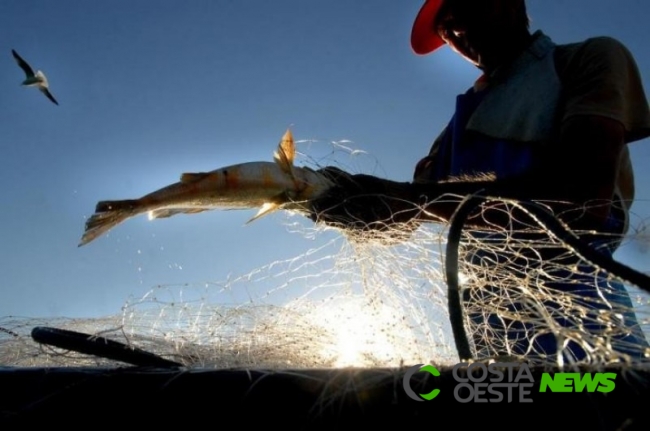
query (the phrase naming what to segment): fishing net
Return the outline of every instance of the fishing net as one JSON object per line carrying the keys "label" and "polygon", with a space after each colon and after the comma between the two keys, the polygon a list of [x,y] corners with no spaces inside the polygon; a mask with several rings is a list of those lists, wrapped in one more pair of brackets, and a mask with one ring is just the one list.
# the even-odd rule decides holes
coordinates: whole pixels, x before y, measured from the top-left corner
{"label": "fishing net", "polygon": [[[459,291],[456,303],[450,303],[451,312],[459,309],[456,325],[467,338],[466,356],[481,358],[500,356],[525,357],[531,363],[563,367],[568,364],[589,364],[636,363],[650,358],[646,335],[648,328],[648,294],[650,287],[650,277],[614,260],[611,255],[624,239],[619,235],[596,232],[572,232],[543,206],[504,201],[498,208],[508,214],[509,226],[516,225],[518,229],[466,232],[458,237],[465,238],[458,252],[458,272],[465,275],[465,284],[449,284]],[[481,218],[494,208],[489,205],[480,211]],[[625,286],[632,279],[633,285]],[[455,339],[466,341],[457,335]]]}
{"label": "fishing net", "polygon": [[[427,264],[419,266],[394,265],[419,249],[407,244],[375,254],[377,246],[354,246],[339,235],[316,249],[310,250],[295,259],[273,263],[231,280],[210,283],[157,286],[141,298],[132,298],[124,306],[121,314],[99,319],[20,319],[9,317],[0,320],[0,364],[15,366],[60,366],[107,365],[106,360],[41,346],[30,339],[32,327],[46,325],[98,335],[149,351],[191,367],[228,368],[235,367],[258,368],[311,368],[353,366],[379,367],[434,360],[452,363],[455,356],[449,334],[438,250],[426,250]],[[265,286],[265,292],[242,303],[233,302],[249,285]],[[433,232],[421,231],[423,239],[432,240]]]}
{"label": "fishing net", "polygon": [[[481,232],[465,228],[451,245],[447,223],[426,223],[404,236],[404,226],[393,225],[380,232],[349,236],[338,230],[309,222],[302,215],[284,214],[284,225],[290,233],[311,238],[317,245],[291,259],[274,262],[243,275],[221,281],[155,286],[143,297],[130,298],[116,315],[92,319],[41,319],[6,317],[0,319],[0,365],[15,367],[69,366],[116,366],[116,361],[36,343],[30,336],[33,327],[48,326],[102,336],[194,368],[301,369],[344,367],[393,367],[422,363],[449,365],[459,363],[458,344],[464,335],[472,359],[503,357],[525,358],[530,362],[561,367],[572,364],[648,364],[650,352],[645,339],[650,331],[650,293],[634,285],[610,265],[593,263],[546,225],[507,202],[500,205],[477,205],[471,217],[487,217],[489,211],[498,211],[518,222]],[[575,233],[591,240],[591,249],[635,244],[641,254],[648,243],[644,220],[637,219],[626,237],[579,232]],[[449,271],[457,275],[457,302],[449,301]],[[342,142],[337,142],[337,150],[357,155]],[[450,245],[459,255],[452,261],[446,259]],[[249,286],[256,286],[255,293],[241,300]],[[351,172],[359,167],[351,164],[341,166]],[[323,159],[311,160],[315,165],[324,165]]]}

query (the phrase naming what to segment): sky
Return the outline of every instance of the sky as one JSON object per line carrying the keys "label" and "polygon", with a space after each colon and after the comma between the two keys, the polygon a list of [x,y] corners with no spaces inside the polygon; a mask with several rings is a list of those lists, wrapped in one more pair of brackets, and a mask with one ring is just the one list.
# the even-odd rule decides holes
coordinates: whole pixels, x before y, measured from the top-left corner
{"label": "sky", "polygon": [[[445,47],[429,57],[413,55],[409,45],[410,30],[421,0],[364,0],[276,0],[110,1],[3,0],[0,4],[0,196],[0,316],[53,317],[93,317],[117,314],[128,297],[140,297],[156,285],[209,282],[244,274],[263,265],[302,254],[323,238],[310,238],[287,229],[286,216],[278,213],[244,226],[255,210],[204,213],[148,222],[145,217],[131,219],[85,247],[77,247],[86,220],[99,200],[135,198],[177,181],[181,173],[205,171],[248,161],[269,161],[282,134],[290,126],[302,154],[327,152],[335,140],[370,153],[372,163],[360,162],[355,173],[372,173],[397,181],[410,181],[416,162],[427,154],[431,143],[452,115],[456,95],[465,91],[480,74],[476,68]],[[602,35],[613,36],[625,44],[636,58],[646,89],[650,89],[650,25],[650,3],[645,0],[528,0],[532,30],[541,29],[560,44]],[[650,139],[630,144],[636,173],[637,199],[632,223],[650,217]],[[12,48],[49,78],[51,92],[61,105],[55,106],[35,89],[20,87],[24,75],[11,56]],[[637,269],[650,271],[650,261],[639,243],[622,247],[617,257]],[[309,219],[296,221],[309,227]]]}

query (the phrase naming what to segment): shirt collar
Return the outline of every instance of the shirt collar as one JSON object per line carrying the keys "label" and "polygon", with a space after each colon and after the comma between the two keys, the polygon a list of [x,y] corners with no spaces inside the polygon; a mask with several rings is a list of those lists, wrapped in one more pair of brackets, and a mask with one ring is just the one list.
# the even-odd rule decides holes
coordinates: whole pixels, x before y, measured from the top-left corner
{"label": "shirt collar", "polygon": [[488,75],[483,74],[474,82],[474,91],[480,91],[486,88],[489,84],[509,75],[515,71],[535,60],[541,59],[551,51],[556,45],[551,39],[540,30],[533,32],[531,44],[511,63],[496,69]]}

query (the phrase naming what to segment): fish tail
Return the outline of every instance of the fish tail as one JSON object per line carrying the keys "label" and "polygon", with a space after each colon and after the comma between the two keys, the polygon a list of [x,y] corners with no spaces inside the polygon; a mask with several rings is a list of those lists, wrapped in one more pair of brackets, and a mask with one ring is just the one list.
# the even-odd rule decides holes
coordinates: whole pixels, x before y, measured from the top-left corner
{"label": "fish tail", "polygon": [[79,246],[85,245],[108,231],[128,218],[133,216],[138,213],[138,200],[123,200],[119,201],[101,201],[97,203],[95,213],[86,222],[85,231],[79,244]]}

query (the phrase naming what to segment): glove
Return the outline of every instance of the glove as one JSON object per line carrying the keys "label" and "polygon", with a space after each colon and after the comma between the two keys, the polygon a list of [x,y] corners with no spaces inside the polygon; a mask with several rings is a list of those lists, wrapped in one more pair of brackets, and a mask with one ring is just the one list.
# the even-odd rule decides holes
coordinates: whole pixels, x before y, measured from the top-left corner
{"label": "glove", "polygon": [[397,223],[408,223],[420,212],[413,196],[413,189],[411,183],[401,183],[383,179],[369,175],[359,174],[353,175],[335,167],[327,167],[317,171],[327,176],[335,184],[322,195],[310,202],[311,210],[309,216],[314,222],[323,222],[329,225],[357,232],[378,231],[385,231],[393,227]]}

